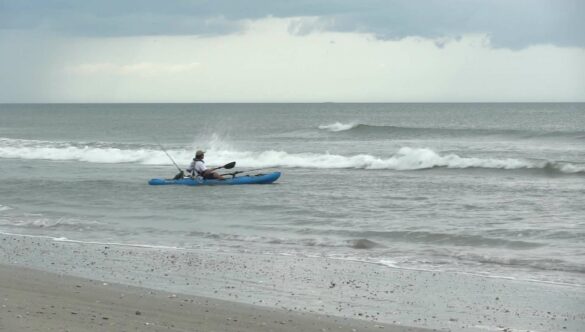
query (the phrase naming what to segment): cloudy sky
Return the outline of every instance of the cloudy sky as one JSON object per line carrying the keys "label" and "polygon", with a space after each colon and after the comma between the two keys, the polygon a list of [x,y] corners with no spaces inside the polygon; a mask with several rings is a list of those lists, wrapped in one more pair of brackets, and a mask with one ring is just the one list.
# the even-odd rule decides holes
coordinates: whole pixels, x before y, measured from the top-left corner
{"label": "cloudy sky", "polygon": [[169,0],[0,0],[0,102],[425,102],[585,101],[585,0],[306,0],[288,1],[266,0],[229,1]]}

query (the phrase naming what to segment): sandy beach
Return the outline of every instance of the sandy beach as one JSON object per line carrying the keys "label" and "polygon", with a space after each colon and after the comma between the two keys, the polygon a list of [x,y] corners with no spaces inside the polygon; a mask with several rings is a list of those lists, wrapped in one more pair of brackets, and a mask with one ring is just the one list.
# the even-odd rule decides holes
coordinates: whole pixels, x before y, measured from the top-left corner
{"label": "sandy beach", "polygon": [[383,331],[425,331],[424,329],[401,327],[359,320],[266,308],[232,302],[165,292],[49,273],[15,266],[0,265],[0,293],[1,297],[0,330],[7,331]]}
{"label": "sandy beach", "polygon": [[201,250],[177,250],[57,241],[48,238],[11,235],[4,234],[0,242],[0,272],[1,327],[8,331],[66,330],[75,331],[109,330],[114,331],[158,330],[189,331],[418,331],[418,328],[446,331],[582,331],[585,324],[585,297],[583,288],[576,285],[560,285],[458,274],[403,270],[359,262],[329,260],[321,258],[240,254]]}

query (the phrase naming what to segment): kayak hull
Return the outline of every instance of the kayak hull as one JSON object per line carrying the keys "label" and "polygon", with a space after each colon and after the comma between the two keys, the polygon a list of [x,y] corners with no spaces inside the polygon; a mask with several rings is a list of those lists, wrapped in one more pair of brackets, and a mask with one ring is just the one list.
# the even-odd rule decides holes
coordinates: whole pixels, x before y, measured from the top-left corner
{"label": "kayak hull", "polygon": [[171,179],[164,179],[156,178],[149,181],[149,185],[186,185],[191,186],[214,185],[231,185],[254,184],[269,184],[274,182],[281,176],[281,172],[272,172],[274,173],[242,176],[231,178],[227,178],[223,180],[209,179],[187,178],[175,180]]}

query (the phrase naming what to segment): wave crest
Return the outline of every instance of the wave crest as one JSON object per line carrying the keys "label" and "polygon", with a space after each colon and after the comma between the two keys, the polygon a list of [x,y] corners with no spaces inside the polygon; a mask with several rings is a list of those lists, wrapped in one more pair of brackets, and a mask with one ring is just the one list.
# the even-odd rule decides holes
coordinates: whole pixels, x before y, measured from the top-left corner
{"label": "wave crest", "polygon": [[[360,154],[347,156],[327,153],[289,153],[285,151],[268,150],[259,152],[251,151],[238,151],[226,145],[213,143],[206,150],[218,161],[236,160],[239,167],[258,168],[280,167],[286,168],[339,169],[392,170],[420,170],[440,167],[454,169],[477,168],[513,170],[518,169],[539,169],[567,174],[585,173],[585,164],[542,160],[531,160],[519,158],[494,158],[464,157],[453,153],[441,154],[431,149],[404,147],[386,158],[367,154]],[[96,163],[136,163],[148,165],[171,165],[169,158],[159,149],[144,145],[131,146],[101,143],[84,145],[77,143],[72,143],[0,139],[0,158],[57,160],[61,161],[66,160]],[[193,148],[167,150],[177,162],[187,164],[193,156]]]}
{"label": "wave crest", "polygon": [[490,158],[464,157],[454,154],[440,154],[428,148],[416,148],[404,147],[388,158],[384,158],[367,154],[361,154],[350,156],[331,154],[304,153],[292,154],[282,151],[240,152],[217,151],[213,154],[226,160],[231,159],[238,160],[238,165],[246,167],[279,167],[302,168],[333,169],[353,169],[380,170],[384,169],[405,171],[410,170],[421,170],[441,167],[455,169],[478,168],[511,170],[522,169],[545,169],[567,174],[578,173],[585,173],[585,164],[553,162],[542,160],[532,160],[509,158]]}
{"label": "wave crest", "polygon": [[324,125],[319,125],[318,128],[323,130],[327,130],[333,132],[345,131],[350,130],[360,125],[361,124],[354,123],[344,124],[339,122],[335,122],[335,123]]}
{"label": "wave crest", "polygon": [[1,203],[0,206],[0,212],[9,210],[13,209],[11,207],[2,205]]}

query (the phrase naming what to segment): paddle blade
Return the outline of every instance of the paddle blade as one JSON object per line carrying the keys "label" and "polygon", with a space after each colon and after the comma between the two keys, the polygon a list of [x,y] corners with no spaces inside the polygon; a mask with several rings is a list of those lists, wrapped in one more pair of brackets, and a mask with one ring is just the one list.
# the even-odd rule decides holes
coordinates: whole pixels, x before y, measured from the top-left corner
{"label": "paddle blade", "polygon": [[233,162],[231,162],[223,166],[223,168],[227,169],[231,169],[235,167],[236,163],[234,160]]}

